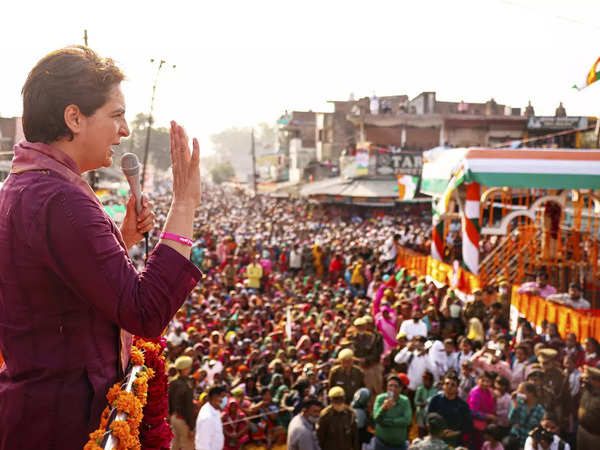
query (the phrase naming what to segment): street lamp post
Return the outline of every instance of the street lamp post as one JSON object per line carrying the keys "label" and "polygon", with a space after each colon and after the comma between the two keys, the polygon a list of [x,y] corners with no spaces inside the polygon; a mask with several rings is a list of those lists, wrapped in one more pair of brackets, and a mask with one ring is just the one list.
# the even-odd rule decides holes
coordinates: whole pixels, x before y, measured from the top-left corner
{"label": "street lamp post", "polygon": [[[143,189],[149,152],[149,147],[151,134],[151,130],[153,122],[153,113],[155,97],[155,94],[160,72],[164,64],[166,64],[166,61],[161,59],[159,63],[157,71],[152,90],[151,104],[150,108],[150,112],[148,118],[148,126],[146,131],[146,135],[144,155],[143,161],[141,183]],[[152,59],[150,60],[152,63],[156,60]],[[172,65],[172,69],[176,67],[175,65]]]}

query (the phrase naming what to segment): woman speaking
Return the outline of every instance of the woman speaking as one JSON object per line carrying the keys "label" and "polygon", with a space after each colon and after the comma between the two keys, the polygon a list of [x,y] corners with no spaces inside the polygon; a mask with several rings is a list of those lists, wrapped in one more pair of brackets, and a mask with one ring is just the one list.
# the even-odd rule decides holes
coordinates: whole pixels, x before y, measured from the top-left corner
{"label": "woman speaking", "polygon": [[98,426],[107,391],[121,377],[128,361],[132,334],[147,338],[158,337],[202,275],[189,260],[194,212],[200,201],[199,146],[194,138],[191,153],[184,130],[172,121],[170,130],[173,179],[173,199],[161,239],[149,257],[143,273],[137,273],[126,252],[154,225],[152,205],[144,199],[142,212],[136,216],[133,198],[129,200],[121,229],[108,217],[94,193],[81,176],[84,172],[112,165],[113,147],[130,134],[124,115],[125,103],[120,85],[125,76],[111,59],[102,58],[86,47],[69,47],[47,55],[31,70],[23,88],[23,129],[27,141],[16,146],[10,174],[0,192],[0,351],[6,360],[0,371],[0,449],[80,449],[87,440],[87,435]]}

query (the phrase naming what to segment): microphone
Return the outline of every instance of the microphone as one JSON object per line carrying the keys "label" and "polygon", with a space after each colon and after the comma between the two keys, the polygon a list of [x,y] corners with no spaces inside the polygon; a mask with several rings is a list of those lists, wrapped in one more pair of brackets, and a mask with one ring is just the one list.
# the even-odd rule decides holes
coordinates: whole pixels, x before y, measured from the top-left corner
{"label": "microphone", "polygon": [[[121,158],[121,168],[127,180],[130,187],[130,191],[134,197],[135,203],[136,215],[140,214],[142,210],[142,192],[140,182],[140,164],[137,156],[132,153],[124,153]],[[144,233],[145,241],[145,259],[147,262],[149,247],[149,232]]]}
{"label": "microphone", "polygon": [[135,200],[135,204],[136,214],[139,215],[142,210],[142,192],[140,182],[140,164],[137,156],[133,153],[124,153],[121,158],[121,168],[129,184],[131,192]]}

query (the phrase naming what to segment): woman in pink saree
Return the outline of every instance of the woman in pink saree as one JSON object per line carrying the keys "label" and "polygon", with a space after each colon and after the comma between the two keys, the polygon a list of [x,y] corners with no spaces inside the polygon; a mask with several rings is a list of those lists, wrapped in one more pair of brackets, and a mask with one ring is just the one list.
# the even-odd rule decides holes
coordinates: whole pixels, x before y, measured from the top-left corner
{"label": "woman in pink saree", "polygon": [[473,426],[474,430],[473,437],[473,448],[479,450],[483,443],[483,431],[488,423],[496,420],[495,411],[495,401],[490,388],[493,382],[494,375],[489,372],[483,372],[478,376],[477,386],[472,389],[468,397],[468,404],[473,417]]}
{"label": "woman in pink saree", "polygon": [[389,297],[393,298],[393,291],[387,287],[385,290],[380,289],[375,299],[373,306],[373,314],[375,318],[375,324],[383,336],[384,340],[384,349],[383,356],[387,355],[397,344],[396,338],[398,331],[398,324],[396,312],[386,304],[382,308],[381,304],[384,297],[387,299]]}

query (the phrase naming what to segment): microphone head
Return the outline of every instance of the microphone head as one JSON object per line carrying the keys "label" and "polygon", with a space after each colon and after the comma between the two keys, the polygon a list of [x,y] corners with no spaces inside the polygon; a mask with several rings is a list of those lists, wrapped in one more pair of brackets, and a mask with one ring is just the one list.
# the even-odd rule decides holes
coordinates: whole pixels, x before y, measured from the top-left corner
{"label": "microphone head", "polygon": [[121,168],[123,172],[126,176],[134,176],[139,173],[140,165],[137,155],[133,153],[124,153],[121,158]]}

